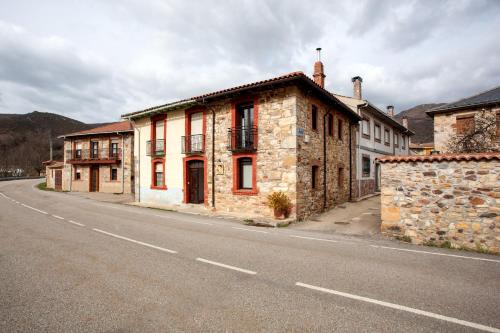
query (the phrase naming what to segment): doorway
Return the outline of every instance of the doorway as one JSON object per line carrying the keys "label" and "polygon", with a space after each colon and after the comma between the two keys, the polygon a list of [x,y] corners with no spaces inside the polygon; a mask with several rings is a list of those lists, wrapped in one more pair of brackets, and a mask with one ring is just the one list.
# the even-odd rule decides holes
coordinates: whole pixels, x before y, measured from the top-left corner
{"label": "doorway", "polygon": [[54,172],[55,178],[54,176],[55,184],[55,190],[57,191],[61,191],[62,189],[62,170],[55,170],[55,174]]}
{"label": "doorway", "polygon": [[379,163],[375,163],[375,192],[380,192],[380,175],[381,177],[380,170],[380,165]]}
{"label": "doorway", "polygon": [[187,203],[191,203],[198,204],[204,202],[204,162],[199,160],[195,160],[187,162],[187,195]]}
{"label": "doorway", "polygon": [[90,172],[90,192],[98,192],[99,190],[99,167],[92,166]]}

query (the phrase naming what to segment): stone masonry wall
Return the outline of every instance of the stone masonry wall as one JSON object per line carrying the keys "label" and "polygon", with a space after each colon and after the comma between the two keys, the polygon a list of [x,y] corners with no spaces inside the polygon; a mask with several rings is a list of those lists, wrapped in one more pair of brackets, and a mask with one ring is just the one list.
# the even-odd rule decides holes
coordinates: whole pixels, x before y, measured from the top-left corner
{"label": "stone masonry wall", "polygon": [[[355,174],[354,154],[350,155],[353,159],[352,170],[349,161],[349,119],[342,113],[314,97],[300,92],[297,98],[297,128],[303,129],[304,136],[297,136],[297,199],[298,219],[302,220],[312,215],[326,210],[336,205],[348,201],[350,193],[349,186],[349,172],[354,172],[352,178]],[[329,136],[326,129],[326,206],[324,204],[324,148],[323,137],[325,121],[324,115],[329,111],[333,116],[333,135]],[[317,106],[317,130],[312,130],[312,105]],[[318,166],[318,175],[315,189],[312,188],[312,166]],[[342,140],[338,136],[338,119],[342,120]],[[339,173],[343,174],[339,182]],[[355,140],[353,135],[350,140]]]}
{"label": "stone masonry wall", "polygon": [[233,193],[233,155],[228,149],[228,130],[231,126],[231,100],[227,99],[208,106],[206,118],[206,153],[208,185],[208,202],[210,207],[212,198],[212,141],[212,110],[216,113],[215,126],[215,197],[215,207],[217,211],[238,213],[242,215],[271,217],[273,213],[267,206],[267,195],[275,191],[282,191],[286,193],[294,205],[291,217],[295,217],[296,191],[296,100],[297,88],[292,86],[263,91],[249,97],[258,96],[258,145],[256,155],[256,173],[257,193],[248,195],[237,194]]}
{"label": "stone masonry wall", "polygon": [[384,234],[399,238],[405,237],[417,244],[442,244],[448,241],[453,247],[500,252],[500,154],[495,159],[478,161],[459,161],[389,162],[381,163],[381,216],[382,220],[381,229]]}

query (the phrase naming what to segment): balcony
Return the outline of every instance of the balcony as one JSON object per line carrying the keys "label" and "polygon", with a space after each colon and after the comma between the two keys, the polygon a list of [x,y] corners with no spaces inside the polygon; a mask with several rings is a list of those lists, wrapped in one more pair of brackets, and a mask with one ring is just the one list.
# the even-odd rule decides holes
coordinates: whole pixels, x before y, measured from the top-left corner
{"label": "balcony", "polygon": [[228,150],[235,152],[248,152],[257,150],[258,134],[257,127],[237,127],[228,129]]}
{"label": "balcony", "polygon": [[66,162],[70,164],[114,164],[121,160],[122,156],[121,148],[104,148],[100,149],[84,149],[66,150],[65,152]]}
{"label": "balcony", "polygon": [[149,156],[164,156],[165,154],[165,140],[163,139],[157,139],[159,140],[147,141],[146,144],[146,155]]}
{"label": "balcony", "polygon": [[196,135],[186,136],[182,136],[181,139],[181,148],[182,154],[200,154],[204,153],[205,149],[205,136],[202,134],[198,134]]}

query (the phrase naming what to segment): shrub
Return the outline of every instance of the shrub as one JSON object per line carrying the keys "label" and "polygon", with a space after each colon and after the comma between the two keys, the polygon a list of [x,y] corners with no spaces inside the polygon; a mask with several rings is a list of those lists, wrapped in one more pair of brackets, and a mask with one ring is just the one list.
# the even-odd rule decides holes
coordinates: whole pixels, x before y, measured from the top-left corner
{"label": "shrub", "polygon": [[283,192],[281,191],[277,191],[279,192],[274,192],[268,195],[267,200],[268,198],[268,203],[267,201],[268,206],[274,210],[276,217],[277,217],[282,214],[287,218],[289,216],[292,206],[292,204],[290,200],[287,195]]}

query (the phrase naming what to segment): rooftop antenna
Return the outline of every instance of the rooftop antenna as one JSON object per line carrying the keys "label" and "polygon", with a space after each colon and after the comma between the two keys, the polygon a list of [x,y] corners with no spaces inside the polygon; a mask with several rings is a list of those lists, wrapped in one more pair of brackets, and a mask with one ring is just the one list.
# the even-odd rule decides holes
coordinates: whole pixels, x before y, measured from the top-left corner
{"label": "rooftop antenna", "polygon": [[317,57],[318,57],[317,61],[321,61],[321,52],[322,48],[318,47],[319,48],[316,48],[317,53]]}

